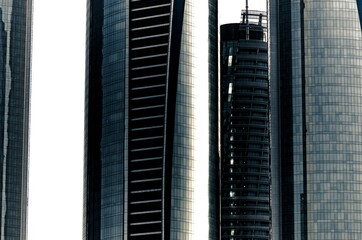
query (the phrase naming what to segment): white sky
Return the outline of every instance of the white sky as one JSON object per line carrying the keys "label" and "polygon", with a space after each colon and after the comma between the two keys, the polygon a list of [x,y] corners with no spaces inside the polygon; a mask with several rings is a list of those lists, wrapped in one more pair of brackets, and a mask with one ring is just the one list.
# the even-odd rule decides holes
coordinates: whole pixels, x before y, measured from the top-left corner
{"label": "white sky", "polygon": [[[83,157],[84,88],[85,58],[85,42],[86,0],[34,0],[33,43],[32,86],[31,113],[30,158],[28,240],[82,240]],[[220,23],[239,22],[241,9],[245,7],[245,0],[220,0]],[[265,0],[249,0],[249,9],[265,10]]]}

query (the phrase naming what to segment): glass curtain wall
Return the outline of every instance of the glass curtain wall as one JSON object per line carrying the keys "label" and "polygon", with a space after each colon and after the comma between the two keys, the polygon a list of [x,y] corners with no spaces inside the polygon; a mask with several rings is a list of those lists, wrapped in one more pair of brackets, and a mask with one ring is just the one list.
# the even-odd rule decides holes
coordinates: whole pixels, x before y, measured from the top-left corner
{"label": "glass curtain wall", "polygon": [[336,1],[319,0],[311,1],[273,0],[269,2],[271,34],[270,42],[271,52],[271,62],[272,116],[276,116],[272,120],[273,222],[273,239],[359,239],[361,235],[362,209],[361,173],[362,169],[362,111],[361,107],[362,87],[362,46],[360,17],[356,0]]}
{"label": "glass curtain wall", "polygon": [[218,235],[218,205],[217,173],[218,169],[217,98],[217,0],[201,1],[173,1],[169,0],[139,1],[132,0],[126,1],[95,1],[89,0],[87,16],[87,47],[85,141],[84,208],[83,239],[211,239],[216,239]]}
{"label": "glass curtain wall", "polygon": [[0,1],[0,157],[0,239],[19,239],[23,240],[27,239],[27,215],[28,193],[28,143],[29,121],[30,74],[32,17],[32,0],[16,1]]}

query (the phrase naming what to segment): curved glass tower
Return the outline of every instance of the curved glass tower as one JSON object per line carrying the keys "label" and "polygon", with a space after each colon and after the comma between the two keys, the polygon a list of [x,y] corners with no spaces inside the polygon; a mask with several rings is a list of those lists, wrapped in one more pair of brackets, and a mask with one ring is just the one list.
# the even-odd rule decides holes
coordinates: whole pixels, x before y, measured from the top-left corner
{"label": "curved glass tower", "polygon": [[269,103],[268,56],[267,34],[266,30],[267,24],[265,12],[255,11],[242,11],[242,19],[241,23],[226,24],[221,26],[221,102],[222,116],[221,121],[222,125],[221,129],[221,239],[253,239],[266,240],[270,239],[271,218],[270,203],[270,188]]}
{"label": "curved glass tower", "polygon": [[27,239],[27,213],[28,191],[28,146],[29,112],[31,52],[32,4],[31,0],[16,1],[11,0],[7,1],[0,1],[0,157],[0,240],[12,239],[17,240],[23,240]]}
{"label": "curved glass tower", "polygon": [[199,1],[186,0],[182,1],[162,0],[145,1],[127,0],[89,0],[87,16],[87,47],[85,141],[84,212],[83,239],[95,240],[100,239],[218,239],[218,179],[217,86],[218,82],[217,33],[217,0]]}
{"label": "curved glass tower", "polygon": [[362,42],[360,18],[358,8],[360,1],[352,0],[339,1],[319,0],[306,1],[270,0],[270,29],[271,69],[270,73],[272,94],[272,133],[273,239],[320,239],[360,239],[362,234],[362,110],[361,106],[362,92]]}

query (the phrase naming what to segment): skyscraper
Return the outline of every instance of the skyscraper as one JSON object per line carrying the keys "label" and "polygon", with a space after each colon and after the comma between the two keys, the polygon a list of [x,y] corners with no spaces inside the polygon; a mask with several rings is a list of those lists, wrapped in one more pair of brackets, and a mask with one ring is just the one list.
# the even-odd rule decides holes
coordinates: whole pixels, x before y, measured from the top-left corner
{"label": "skyscraper", "polygon": [[0,142],[0,232],[0,239],[14,239],[25,240],[27,237],[27,213],[28,191],[28,149],[29,115],[29,104],[31,55],[32,7],[32,0],[14,1],[10,0],[8,1],[0,1]]}
{"label": "skyscraper", "polygon": [[310,239],[360,239],[362,235],[362,111],[361,105],[362,93],[362,47],[361,24],[358,8],[362,1],[350,0],[340,1],[318,0],[304,1],[270,0],[270,60],[272,130],[272,167],[273,239],[299,239],[303,240]]}
{"label": "skyscraper", "polygon": [[268,55],[267,34],[267,24],[265,12],[255,11],[249,11],[247,7],[242,13],[242,19],[240,23],[226,24],[221,26],[221,110],[221,235],[221,239],[253,239],[266,240],[270,239],[271,218],[270,203],[270,185],[269,104]]}
{"label": "skyscraper", "polygon": [[87,4],[87,37],[85,139],[84,211],[83,239],[133,239],[218,239],[218,155],[217,110],[218,106],[217,91],[218,78],[217,35],[217,1],[165,0],[139,1],[111,0],[113,1],[89,0]]}

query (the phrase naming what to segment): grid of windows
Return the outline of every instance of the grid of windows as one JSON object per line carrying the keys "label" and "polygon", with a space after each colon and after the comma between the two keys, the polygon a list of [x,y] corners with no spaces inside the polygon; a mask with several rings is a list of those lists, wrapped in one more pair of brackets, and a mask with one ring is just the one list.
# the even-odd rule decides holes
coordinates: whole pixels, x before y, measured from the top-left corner
{"label": "grid of windows", "polygon": [[83,239],[109,239],[122,238],[124,230],[123,226],[124,214],[124,164],[125,114],[125,89],[126,37],[125,33],[126,25],[126,2],[113,0],[111,1],[88,1],[87,44],[86,98],[85,127],[85,167],[84,216]]}
{"label": "grid of windows", "polygon": [[[279,43],[280,58],[271,67],[279,70],[280,78],[271,78],[277,94],[282,98],[278,100],[273,99],[272,105],[280,103],[272,114],[280,117],[279,122],[273,125],[273,133],[281,134],[280,141],[274,141],[275,151],[281,153],[280,157],[273,158],[282,172],[276,175],[281,179],[281,206],[277,211],[280,224],[275,226],[275,239],[359,239],[361,235],[361,228],[355,227],[361,224],[361,193],[357,186],[361,184],[361,142],[358,136],[362,134],[360,101],[362,94],[362,85],[360,80],[362,76],[361,27],[356,0],[336,1],[309,1],[302,4],[295,4],[290,1],[283,0],[278,3],[271,3],[271,11],[278,9],[280,13],[277,17],[280,23],[279,36],[272,36],[272,40]],[[282,15],[286,10],[290,13]],[[276,197],[274,201],[280,201]]]}

